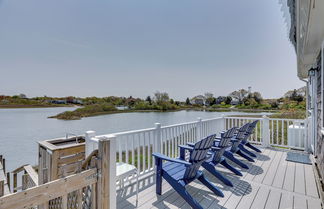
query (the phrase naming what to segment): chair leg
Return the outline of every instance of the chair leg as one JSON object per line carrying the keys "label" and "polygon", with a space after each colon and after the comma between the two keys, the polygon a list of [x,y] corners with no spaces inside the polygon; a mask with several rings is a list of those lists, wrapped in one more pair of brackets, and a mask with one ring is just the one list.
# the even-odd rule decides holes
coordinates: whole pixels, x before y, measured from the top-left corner
{"label": "chair leg", "polygon": [[224,154],[224,156],[238,165],[243,168],[248,169],[250,168],[247,166],[247,165],[236,158],[234,157],[233,153],[229,152],[230,151],[225,151]]}
{"label": "chair leg", "polygon": [[233,185],[231,181],[225,177],[219,172],[216,170],[215,166],[211,165],[207,163],[203,163],[202,166],[208,171],[221,181],[228,186],[233,187]]}
{"label": "chair leg", "polygon": [[247,154],[248,155],[252,156],[253,157],[257,157],[255,154],[250,151],[246,149],[244,145],[240,144],[239,146],[239,150],[240,150]]}
{"label": "chair leg", "polygon": [[238,149],[237,154],[251,162],[255,162],[254,159],[253,159],[246,154],[244,153],[240,150],[239,151]]}
{"label": "chair leg", "polygon": [[248,142],[247,144],[246,142],[246,146],[247,146],[253,150],[257,152],[261,153],[262,151]]}
{"label": "chair leg", "polygon": [[243,174],[238,170],[229,164],[228,164],[226,160],[225,159],[221,162],[221,166],[222,165],[231,171],[235,174],[239,176],[243,176]]}
{"label": "chair leg", "polygon": [[156,158],[156,185],[156,194],[161,195],[162,193],[162,171],[163,173],[162,168],[162,160],[158,158]]}
{"label": "chair leg", "polygon": [[192,197],[187,191],[185,188],[185,187],[178,183],[173,183],[171,184],[170,184],[177,192],[191,207],[195,209],[203,209],[203,207],[194,199]]}
{"label": "chair leg", "polygon": [[197,179],[202,183],[217,195],[217,196],[224,197],[224,195],[222,191],[218,188],[212,184],[212,183],[207,180],[204,175],[202,175]]}

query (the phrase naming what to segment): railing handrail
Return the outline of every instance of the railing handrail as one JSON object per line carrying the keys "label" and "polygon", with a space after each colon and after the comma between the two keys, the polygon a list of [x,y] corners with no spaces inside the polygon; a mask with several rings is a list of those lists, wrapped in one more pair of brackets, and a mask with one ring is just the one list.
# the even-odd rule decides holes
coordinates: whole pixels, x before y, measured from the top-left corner
{"label": "railing handrail", "polygon": [[[237,117],[229,116],[225,116],[226,119],[239,119],[254,120],[259,120],[257,119],[261,120],[263,119],[262,117],[258,118],[260,117]],[[280,118],[267,118],[270,120],[280,120],[291,121],[302,122],[306,120],[307,119],[296,119]]]}
{"label": "railing handrail", "polygon": [[[105,137],[109,137],[107,136],[113,135],[117,137],[120,136],[122,136],[134,134],[138,134],[140,133],[153,131],[157,128],[146,128],[144,129],[138,129],[126,131],[112,133],[100,135],[96,136],[96,138]],[[197,121],[190,121],[192,122],[187,122],[175,124],[163,126],[162,125],[161,129],[172,128],[180,126],[189,125],[194,124],[199,122]],[[211,118],[202,120],[201,122],[206,122],[223,119],[223,117],[217,117],[215,118]]]}

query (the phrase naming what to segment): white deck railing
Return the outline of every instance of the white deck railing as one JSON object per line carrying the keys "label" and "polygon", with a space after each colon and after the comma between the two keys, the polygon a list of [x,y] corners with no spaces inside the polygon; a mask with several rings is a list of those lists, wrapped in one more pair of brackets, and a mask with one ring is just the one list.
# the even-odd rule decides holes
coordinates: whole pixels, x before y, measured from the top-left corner
{"label": "white deck railing", "polygon": [[[274,146],[286,148],[290,148],[304,150],[308,149],[307,140],[307,120],[281,119],[271,119],[264,115],[262,118],[224,117],[204,120],[198,119],[197,121],[167,126],[162,126],[157,122],[154,128],[144,129],[97,136],[93,130],[86,133],[86,153],[87,157],[93,150],[99,149],[99,155],[105,157],[99,157],[99,164],[102,165],[99,170],[100,175],[108,179],[107,183],[109,190],[109,194],[116,194],[116,174],[116,162],[123,162],[135,165],[140,172],[139,177],[145,176],[147,174],[151,174],[154,169],[154,159],[152,156],[152,152],[159,152],[171,157],[178,157],[178,145],[196,141],[209,135],[234,127],[239,127],[246,123],[256,120],[260,120],[253,134],[250,138],[250,142],[267,147]],[[113,195],[109,195],[109,203],[115,208],[117,198]]]}
{"label": "white deck railing", "polygon": [[200,119],[197,121],[161,127],[160,123],[156,123],[154,128],[123,132],[106,135],[96,136],[93,131],[87,132],[87,156],[92,151],[98,147],[98,142],[100,138],[108,138],[113,135],[116,139],[116,158],[117,162],[123,162],[135,165],[139,170],[141,175],[145,174],[153,170],[154,166],[152,155],[153,152],[160,152],[170,157],[174,157],[178,156],[178,145],[196,141],[207,136],[224,130],[224,118],[213,118],[215,119],[202,120]]}
{"label": "white deck railing", "polygon": [[87,155],[93,150],[97,148],[97,142],[102,138],[108,138],[112,136],[116,137],[116,162],[123,162],[135,165],[139,170],[141,175],[151,172],[154,167],[154,160],[152,157],[152,152],[160,152],[170,157],[178,157],[178,145],[196,141],[209,135],[234,127],[239,127],[246,123],[256,120],[260,120],[253,134],[250,138],[250,142],[266,146],[274,146],[304,150],[306,145],[306,120],[284,119],[271,119],[264,116],[261,118],[232,117],[222,117],[204,120],[199,119],[196,121],[166,126],[156,123],[154,128],[115,133],[107,135],[96,136],[94,132],[87,132]]}
{"label": "white deck railing", "polygon": [[261,118],[258,118],[229,117],[225,118],[225,124],[226,130],[235,126],[239,127],[248,122],[251,122],[255,120],[260,120],[260,122],[258,123],[253,135],[250,137],[249,141],[257,144],[261,144],[265,146],[270,146],[268,145],[279,147],[296,149],[303,150],[307,147],[307,120],[287,119],[273,118],[269,118],[265,116]]}

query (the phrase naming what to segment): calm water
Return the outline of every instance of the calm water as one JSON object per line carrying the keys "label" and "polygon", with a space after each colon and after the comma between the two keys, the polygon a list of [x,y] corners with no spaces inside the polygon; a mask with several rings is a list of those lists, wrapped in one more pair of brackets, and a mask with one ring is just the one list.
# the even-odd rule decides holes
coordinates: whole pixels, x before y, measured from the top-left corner
{"label": "calm water", "polygon": [[85,118],[81,120],[67,121],[46,118],[49,116],[55,115],[66,110],[72,110],[75,108],[27,108],[25,109],[0,109],[0,154],[4,155],[7,161],[7,167],[9,171],[16,168],[21,165],[26,164],[37,164],[37,149],[38,151],[37,141],[61,137],[65,136],[66,133],[83,134],[89,130],[93,130],[100,134],[105,134],[122,131],[145,128],[154,127],[154,123],[158,122],[164,125],[169,125],[177,123],[193,121],[200,117],[204,119],[221,116],[223,114],[227,115],[232,114],[246,114],[248,113],[228,112],[209,112],[187,111],[172,112],[162,113],[158,112],[144,113],[128,113],[107,115]]}

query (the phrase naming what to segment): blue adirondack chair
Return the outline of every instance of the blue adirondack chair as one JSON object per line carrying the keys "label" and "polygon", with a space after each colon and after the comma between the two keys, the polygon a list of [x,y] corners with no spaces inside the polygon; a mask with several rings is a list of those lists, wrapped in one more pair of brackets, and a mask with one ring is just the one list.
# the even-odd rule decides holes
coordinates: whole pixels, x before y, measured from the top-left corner
{"label": "blue adirondack chair", "polygon": [[[260,120],[256,120],[251,123],[250,122],[250,127],[247,129],[246,136],[242,141],[241,144],[243,145],[240,147],[246,146],[251,149],[257,152],[261,153],[261,150],[254,146],[250,143],[248,142],[248,138],[252,135],[255,128],[256,128],[257,124],[259,121]],[[244,153],[245,152],[251,156],[256,157],[256,155],[255,154],[251,152],[246,149],[245,150],[243,149]]]}
{"label": "blue adirondack chair", "polygon": [[[250,127],[250,123],[247,123],[240,128],[237,133],[231,141],[232,141],[232,145],[231,148],[226,151],[231,153],[226,153],[225,156],[229,156],[227,157],[234,161],[239,161],[238,159],[234,158],[233,154],[237,154],[251,162],[254,162],[254,159],[253,159],[248,155],[244,152],[248,152],[249,155],[250,151],[246,150],[242,142],[247,136],[248,138],[247,132]],[[240,163],[241,164],[242,164],[241,160]],[[247,166],[246,164],[243,165]]]}
{"label": "blue adirondack chair", "polygon": [[224,133],[221,138],[220,140],[215,140],[214,142],[214,146],[211,148],[212,152],[211,150],[212,157],[208,159],[204,162],[202,164],[203,167],[217,178],[227,185],[233,187],[233,185],[231,181],[225,177],[219,172],[217,171],[215,167],[219,164],[223,165],[225,167],[237,175],[242,176],[242,174],[240,171],[233,167],[229,164],[227,162],[223,155],[226,150],[226,149],[230,147],[230,142],[235,133],[237,129],[238,128],[232,128]]}
{"label": "blue adirondack chair", "polygon": [[[161,196],[162,190],[162,178],[164,178],[172,187],[192,208],[197,209],[204,209],[186,190],[185,186],[197,179],[214,193],[219,196],[224,197],[224,195],[220,189],[219,189],[210,182],[199,169],[201,165],[208,157],[208,152],[212,146],[216,135],[212,135],[198,142],[192,147],[187,146],[183,145],[179,146],[180,148],[180,158],[171,158],[159,153],[155,153],[151,154],[155,157],[156,173],[156,193]],[[189,160],[185,160],[186,156],[185,157],[186,150],[190,151]],[[168,162],[163,163],[164,160]]]}
{"label": "blue adirondack chair", "polygon": [[[235,163],[241,167],[247,169],[249,169],[248,165],[247,165],[240,160],[235,157],[234,154],[238,154],[241,156],[251,160],[254,161],[254,160],[242,152],[241,152],[239,147],[241,143],[241,142],[244,138],[247,130],[250,125],[251,124],[247,123],[237,130],[237,132],[234,136],[231,141],[232,143],[232,145],[229,149],[228,147],[224,153],[224,156],[228,159]],[[220,133],[222,134],[226,133],[224,132]]]}

